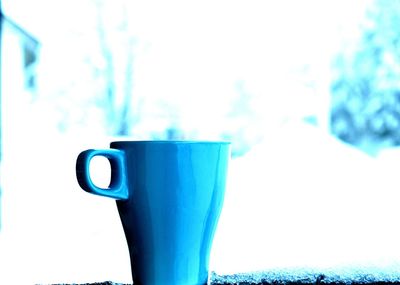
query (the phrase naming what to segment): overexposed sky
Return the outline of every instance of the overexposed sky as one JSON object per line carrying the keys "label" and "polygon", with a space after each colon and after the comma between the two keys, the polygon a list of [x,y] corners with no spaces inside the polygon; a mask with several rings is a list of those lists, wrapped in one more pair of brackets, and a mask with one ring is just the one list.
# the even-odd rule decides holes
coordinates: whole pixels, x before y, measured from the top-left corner
{"label": "overexposed sky", "polygon": [[[152,35],[170,27],[177,31],[187,28],[185,24],[196,23],[191,27],[209,30],[219,24],[238,25],[237,31],[245,30],[253,24],[261,24],[260,28],[278,32],[282,28],[286,28],[278,23],[287,22],[296,22],[295,29],[302,30],[320,29],[324,26],[338,23],[347,26],[353,22],[358,21],[363,9],[371,0],[345,1],[319,1],[313,0],[295,1],[289,0],[277,1],[171,1],[167,3],[160,1],[108,1],[107,8],[110,14],[118,15],[120,5],[128,6],[129,14],[133,16],[130,19],[138,31]],[[2,3],[4,12],[38,38],[45,40],[49,34],[57,33],[57,29],[79,26],[93,15],[93,1],[87,0],[58,1],[44,0],[31,1],[27,0],[3,0]],[[247,33],[249,37],[257,35],[255,34]],[[230,37],[229,33],[223,35]]]}
{"label": "overexposed sky", "polygon": [[[365,8],[370,1],[320,1],[314,0],[294,1],[167,1],[120,1],[104,1],[104,18],[107,23],[106,29],[113,31],[108,39],[114,44],[115,55],[123,62],[125,49],[118,45],[123,43],[126,36],[120,29],[125,29],[137,41],[135,48],[134,85],[136,98],[146,98],[153,107],[151,99],[168,102],[171,108],[179,110],[182,121],[197,127],[202,124],[206,128],[228,112],[229,105],[239,94],[235,86],[238,81],[245,81],[245,88],[254,98],[255,112],[266,115],[266,121],[286,115],[281,112],[299,115],[326,108],[326,86],[318,87],[322,90],[305,90],[300,79],[294,77],[290,73],[306,64],[313,66],[310,79],[328,82],[330,57],[342,43],[342,38],[353,38],[357,33],[357,29]],[[96,24],[98,10],[93,1],[5,0],[3,4],[4,12],[38,39],[42,45],[41,88],[42,97],[48,91],[57,93],[67,85],[74,85],[73,95],[89,94],[91,89],[85,69],[78,66],[78,58],[87,53],[94,64],[101,68],[105,64],[99,52]],[[65,82],[79,73],[83,82]],[[121,26],[123,16],[127,19],[127,26]],[[319,94],[316,100],[313,92]]]}

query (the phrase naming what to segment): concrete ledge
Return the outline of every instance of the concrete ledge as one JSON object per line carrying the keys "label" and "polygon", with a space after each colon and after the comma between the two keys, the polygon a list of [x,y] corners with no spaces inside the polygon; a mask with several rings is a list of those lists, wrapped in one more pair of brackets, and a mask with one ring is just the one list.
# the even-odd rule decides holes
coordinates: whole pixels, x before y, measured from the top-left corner
{"label": "concrete ledge", "polygon": [[[211,285],[226,285],[230,284],[241,285],[256,285],[260,284],[264,285],[268,284],[275,285],[313,284],[317,285],[322,284],[357,285],[357,284],[370,285],[387,285],[400,284],[400,272],[391,273],[375,271],[367,272],[358,269],[356,270],[349,270],[335,273],[335,271],[329,272],[300,269],[296,270],[266,271],[227,275],[220,275],[213,272],[211,274]],[[92,283],[70,284],[56,284],[59,285],[129,285],[127,284],[115,283],[111,281],[104,281],[106,282]]]}

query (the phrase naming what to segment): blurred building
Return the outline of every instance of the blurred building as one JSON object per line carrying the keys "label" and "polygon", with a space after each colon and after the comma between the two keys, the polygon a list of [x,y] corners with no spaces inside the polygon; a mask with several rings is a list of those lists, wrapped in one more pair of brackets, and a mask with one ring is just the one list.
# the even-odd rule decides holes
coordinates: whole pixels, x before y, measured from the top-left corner
{"label": "blurred building", "polygon": [[[4,100],[8,100],[3,96],[24,96],[25,93],[28,96],[33,96],[36,85],[36,81],[35,68],[38,56],[38,50],[39,44],[38,40],[34,37],[26,30],[20,26],[3,12],[0,5],[0,55],[1,53],[0,66],[1,71],[0,78],[0,160],[1,162],[3,151],[3,132],[2,128],[3,124],[2,120],[4,108]],[[0,205],[0,226],[1,224],[1,203]]]}

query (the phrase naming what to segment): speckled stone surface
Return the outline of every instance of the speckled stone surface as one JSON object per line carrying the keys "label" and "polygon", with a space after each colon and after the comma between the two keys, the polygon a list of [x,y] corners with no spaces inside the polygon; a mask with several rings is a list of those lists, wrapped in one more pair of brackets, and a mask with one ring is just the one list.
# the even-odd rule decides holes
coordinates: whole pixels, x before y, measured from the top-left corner
{"label": "speckled stone surface", "polygon": [[238,284],[242,285],[249,284],[344,284],[400,284],[400,276],[392,276],[370,273],[370,274],[362,272],[353,272],[350,274],[340,274],[329,272],[307,271],[273,271],[269,272],[257,272],[249,274],[243,273],[245,274],[224,275],[222,276],[214,274],[212,276],[212,284],[216,284],[220,285],[224,284]]}
{"label": "speckled stone surface", "polygon": [[[253,284],[251,285],[261,284],[271,284],[275,285],[282,284],[338,284],[342,285],[369,284],[379,285],[392,284],[400,284],[400,272],[394,271],[383,271],[375,269],[370,269],[366,270],[362,269],[346,269],[329,271],[329,270],[318,271],[314,270],[300,269],[297,270],[290,269],[286,270],[263,271],[257,272],[226,275],[219,275],[215,273],[211,273],[210,280],[210,284],[214,285],[226,285],[231,284],[242,285]],[[105,282],[91,283],[69,284],[57,284],[60,285],[129,285],[110,281],[103,281]]]}

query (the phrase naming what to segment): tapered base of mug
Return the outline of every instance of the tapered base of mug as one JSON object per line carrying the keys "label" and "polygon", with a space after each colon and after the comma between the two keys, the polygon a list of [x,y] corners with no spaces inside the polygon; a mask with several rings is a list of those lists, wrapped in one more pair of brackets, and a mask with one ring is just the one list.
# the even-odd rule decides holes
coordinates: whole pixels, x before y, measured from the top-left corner
{"label": "tapered base of mug", "polygon": [[133,285],[208,285],[209,283],[208,281],[196,283],[190,283],[178,281],[167,281],[157,284],[159,283],[150,284],[141,281],[135,278],[133,280]]}

